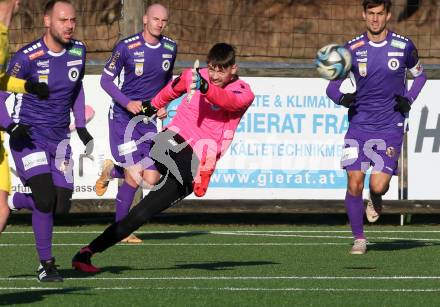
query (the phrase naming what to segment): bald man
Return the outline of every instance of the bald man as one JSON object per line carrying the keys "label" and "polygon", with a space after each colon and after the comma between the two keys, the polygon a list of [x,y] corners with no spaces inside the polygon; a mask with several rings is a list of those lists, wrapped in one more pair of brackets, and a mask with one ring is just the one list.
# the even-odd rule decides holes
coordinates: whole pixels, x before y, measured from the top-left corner
{"label": "bald man", "polygon": [[[142,102],[151,99],[171,80],[178,47],[175,42],[162,34],[168,22],[168,10],[160,4],[153,4],[147,8],[143,17],[143,31],[120,41],[115,47],[111,56],[104,68],[101,79],[101,87],[113,98],[109,113],[109,137],[111,152],[118,165],[116,167],[111,160],[105,160],[101,176],[96,183],[96,193],[100,196],[105,193],[110,178],[124,178],[124,183],[119,187],[116,199],[116,222],[127,216],[136,191],[140,183],[144,182],[150,186],[156,185],[161,176],[149,155],[153,137],[157,132],[155,119],[146,121],[139,117],[143,111]],[[130,235],[122,241],[129,243],[138,243],[143,242],[134,235]],[[162,118],[166,116],[166,110],[163,108],[158,111],[157,117]],[[114,82],[114,78],[118,78],[118,87]],[[150,136],[145,140],[145,135]]]}

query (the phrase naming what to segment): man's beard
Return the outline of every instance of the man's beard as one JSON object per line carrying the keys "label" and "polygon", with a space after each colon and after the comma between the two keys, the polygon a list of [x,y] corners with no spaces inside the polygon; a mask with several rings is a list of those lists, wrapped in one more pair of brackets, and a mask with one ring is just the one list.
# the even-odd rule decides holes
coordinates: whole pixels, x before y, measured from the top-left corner
{"label": "man's beard", "polygon": [[370,28],[367,30],[373,35],[378,35],[384,32],[385,30],[385,25],[384,27],[378,30],[379,31],[374,31]]}
{"label": "man's beard", "polygon": [[66,42],[60,37],[51,31],[51,33],[50,31],[52,38],[53,36],[54,41],[63,46],[67,46],[70,42],[70,38],[68,42]]}

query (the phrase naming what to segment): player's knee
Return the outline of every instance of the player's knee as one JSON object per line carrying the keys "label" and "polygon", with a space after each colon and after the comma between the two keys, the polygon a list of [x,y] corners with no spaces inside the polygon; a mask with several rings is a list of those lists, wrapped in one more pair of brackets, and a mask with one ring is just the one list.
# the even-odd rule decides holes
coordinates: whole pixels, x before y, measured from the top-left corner
{"label": "player's knee", "polygon": [[57,199],[55,209],[55,214],[60,215],[64,215],[69,213],[71,206],[71,200],[73,191],[69,189],[57,187]]}
{"label": "player's knee", "polygon": [[46,194],[41,194],[33,195],[35,202],[36,209],[43,213],[48,213],[53,212],[53,210],[56,204],[56,194],[54,193],[44,193]]}
{"label": "player's knee", "polygon": [[387,192],[389,188],[389,184],[387,183],[376,183],[374,184],[370,184],[370,192],[379,195],[383,195]]}
{"label": "player's knee", "polygon": [[354,195],[352,196],[357,196],[362,195],[362,193],[364,186],[363,182],[359,181],[352,181],[354,182],[349,182],[348,186],[348,190],[349,194]]}

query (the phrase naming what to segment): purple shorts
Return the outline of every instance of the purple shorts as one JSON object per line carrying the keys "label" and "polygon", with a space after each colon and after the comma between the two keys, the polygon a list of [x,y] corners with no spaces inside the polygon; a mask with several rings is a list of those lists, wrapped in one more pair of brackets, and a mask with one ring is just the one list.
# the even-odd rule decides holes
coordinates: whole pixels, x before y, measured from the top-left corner
{"label": "purple shorts", "polygon": [[45,139],[34,139],[30,140],[14,139],[10,138],[10,148],[16,167],[17,173],[24,185],[26,185],[28,180],[34,176],[47,173],[52,174],[52,178],[55,186],[61,187],[73,190],[73,161],[71,158],[71,149],[68,138],[58,143]]}
{"label": "purple shorts", "polygon": [[373,167],[372,172],[375,173],[380,172],[392,175],[397,175],[398,169],[398,161],[401,150],[403,138],[403,133],[374,133],[362,131],[353,128],[349,128],[344,139],[345,147],[342,154],[341,162],[341,166],[348,171],[356,171],[360,170],[366,172],[371,166]]}
{"label": "purple shorts", "polygon": [[152,140],[157,133],[157,128],[155,123],[145,123],[137,117],[130,120],[128,118],[121,116],[109,118],[109,136],[112,155],[117,162],[121,164],[124,168],[137,164],[141,164],[144,169],[153,170],[157,170],[153,160],[150,157],[150,151],[153,144]]}

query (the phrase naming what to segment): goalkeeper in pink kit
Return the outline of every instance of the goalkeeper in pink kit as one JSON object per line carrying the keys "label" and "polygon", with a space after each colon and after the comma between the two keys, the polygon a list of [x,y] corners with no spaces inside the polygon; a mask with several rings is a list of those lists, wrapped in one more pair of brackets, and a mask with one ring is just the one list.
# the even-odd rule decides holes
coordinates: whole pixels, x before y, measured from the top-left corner
{"label": "goalkeeper in pink kit", "polygon": [[203,196],[208,186],[210,177],[215,168],[215,164],[231,143],[236,129],[242,117],[254,99],[254,95],[248,84],[238,78],[234,47],[225,43],[218,43],[212,47],[207,56],[207,69],[188,69],[159,92],[149,104],[144,104],[144,113],[148,116],[154,116],[158,110],[184,94],[189,93],[179,106],[175,116],[165,130],[157,134],[154,138],[150,154],[162,176],[160,182],[130,212],[127,217],[111,225],[87,246],[82,248],[72,259],[72,266],[79,270],[92,273],[100,270],[91,263],[91,255],[103,251],[119,242],[141,226],[154,215],[167,209],[194,192],[198,196]]}

